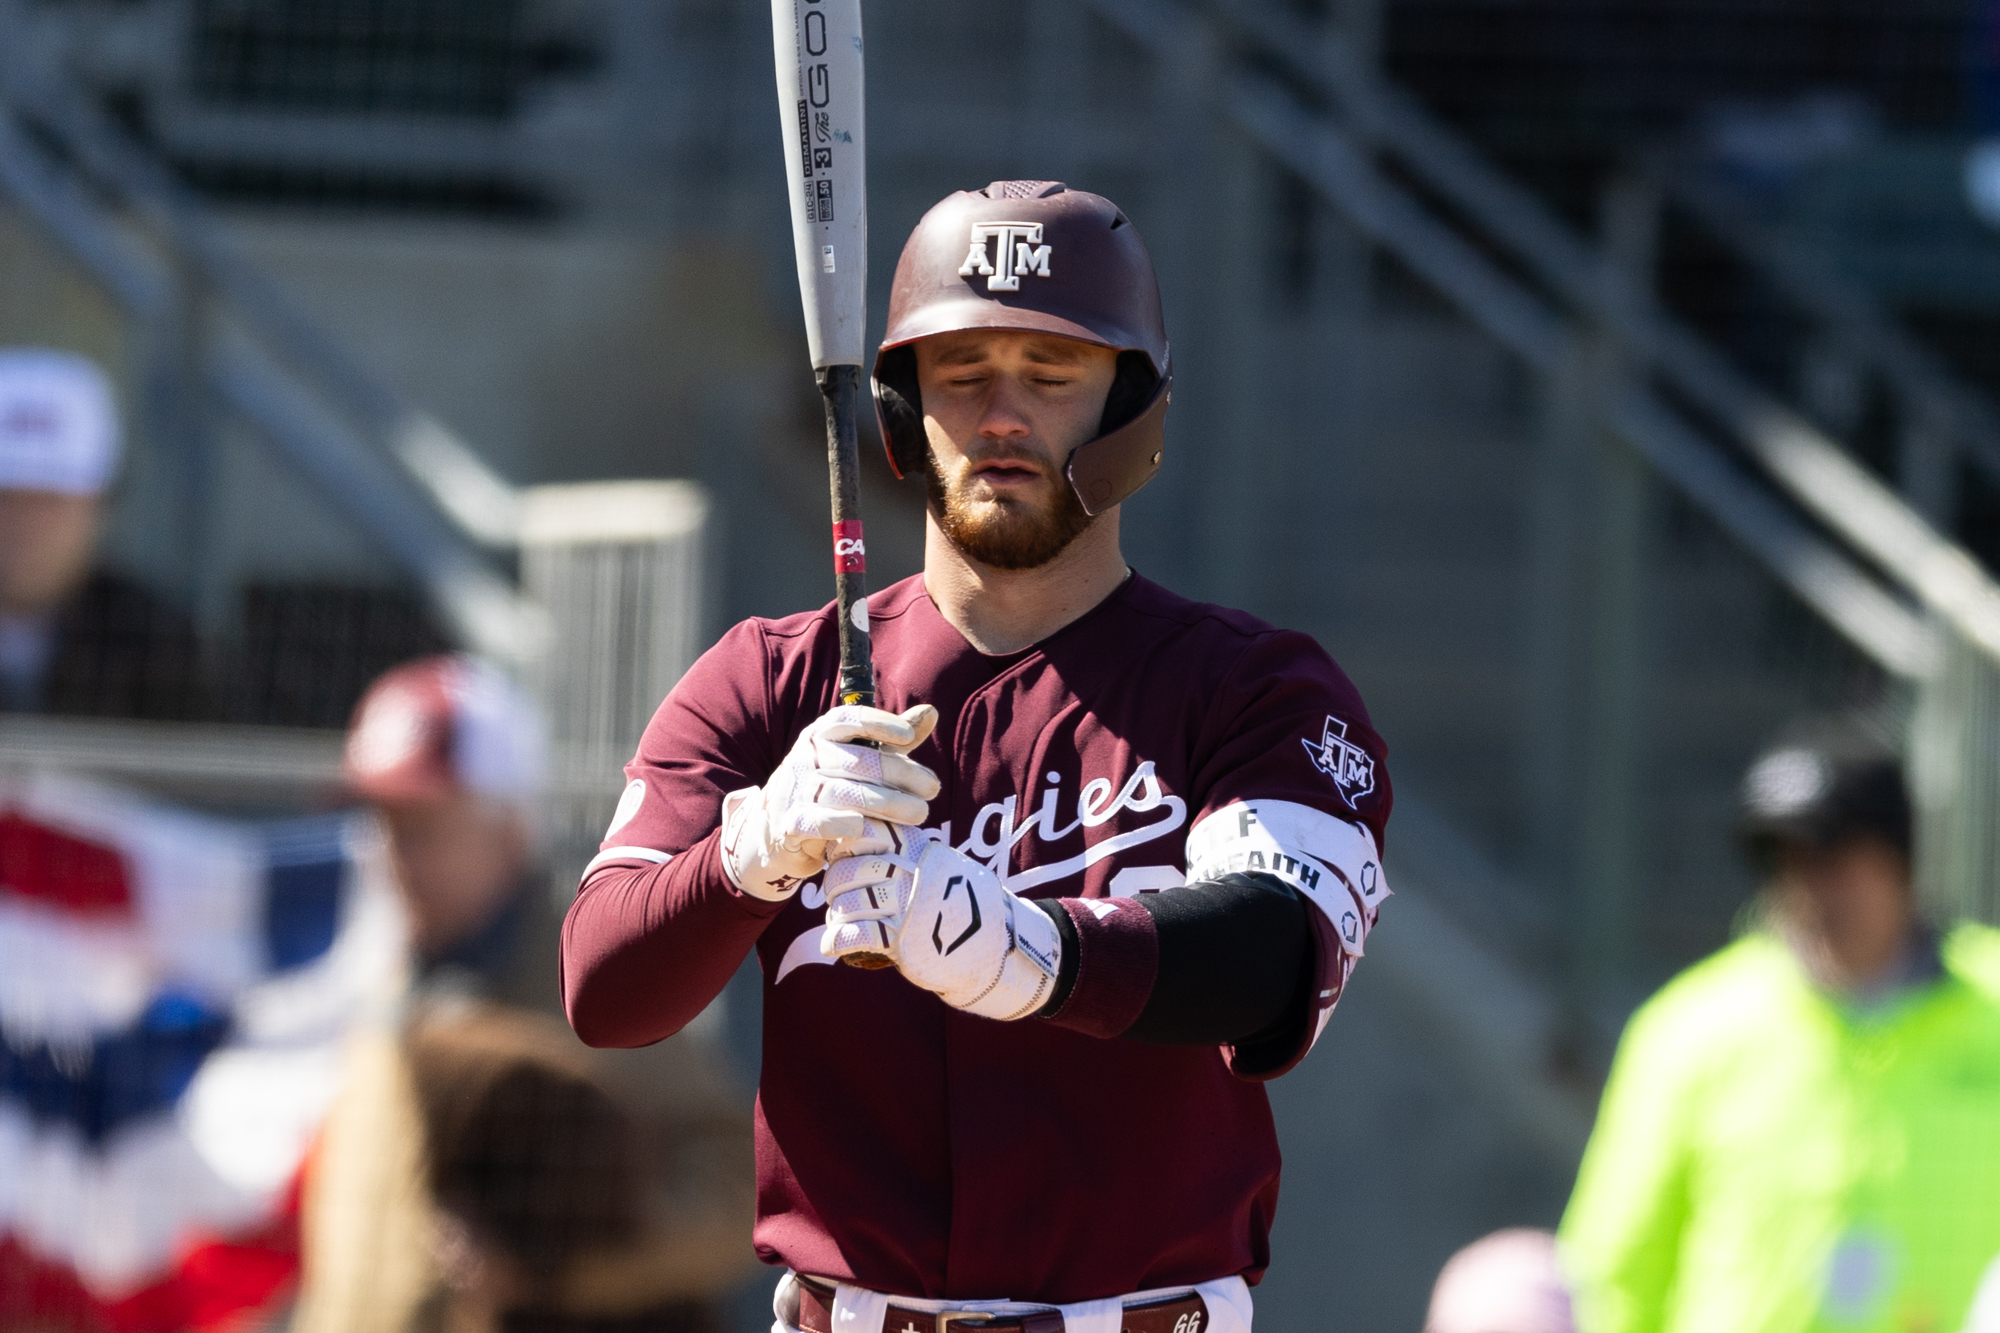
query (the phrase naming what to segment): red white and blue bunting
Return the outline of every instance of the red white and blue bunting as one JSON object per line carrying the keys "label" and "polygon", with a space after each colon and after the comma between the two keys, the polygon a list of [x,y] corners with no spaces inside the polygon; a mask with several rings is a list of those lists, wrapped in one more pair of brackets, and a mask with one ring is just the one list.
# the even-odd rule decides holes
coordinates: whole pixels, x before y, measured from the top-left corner
{"label": "red white and blue bunting", "polygon": [[366,818],[343,814],[267,823],[220,820],[68,777],[0,777],[0,1326],[102,1327],[120,1333],[227,1328],[282,1296],[296,1276],[298,1187],[303,1164],[339,1083],[342,1039],[360,1023],[387,1015],[399,991],[405,928]]}

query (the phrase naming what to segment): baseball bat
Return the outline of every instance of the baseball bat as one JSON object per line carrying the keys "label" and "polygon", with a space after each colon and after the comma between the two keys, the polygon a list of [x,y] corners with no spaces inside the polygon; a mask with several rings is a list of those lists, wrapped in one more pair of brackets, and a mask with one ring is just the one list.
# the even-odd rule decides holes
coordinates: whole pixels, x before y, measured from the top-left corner
{"label": "baseball bat", "polygon": [[[866,318],[866,193],[864,56],[860,0],[772,0],[774,55],[796,263],[810,355],[825,407],[840,658],[837,697],[842,704],[875,704],[866,595],[866,551],[859,499],[857,414],[863,368]],[[845,961],[866,969],[891,965],[886,954],[854,954]]]}

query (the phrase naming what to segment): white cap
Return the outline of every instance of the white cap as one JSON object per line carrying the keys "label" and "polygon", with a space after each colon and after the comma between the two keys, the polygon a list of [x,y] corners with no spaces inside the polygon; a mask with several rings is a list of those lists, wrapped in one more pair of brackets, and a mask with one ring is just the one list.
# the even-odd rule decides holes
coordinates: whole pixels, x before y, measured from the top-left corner
{"label": "white cap", "polygon": [[102,492],[116,470],[120,452],[117,411],[109,382],[95,363],[79,355],[45,348],[0,349],[0,489],[36,490],[91,496]]}
{"label": "white cap", "polygon": [[1513,1229],[1494,1233],[1462,1249],[1447,1262],[1437,1279],[1424,1329],[1426,1333],[1575,1333],[1570,1296],[1560,1264],[1554,1236],[1542,1230]]}

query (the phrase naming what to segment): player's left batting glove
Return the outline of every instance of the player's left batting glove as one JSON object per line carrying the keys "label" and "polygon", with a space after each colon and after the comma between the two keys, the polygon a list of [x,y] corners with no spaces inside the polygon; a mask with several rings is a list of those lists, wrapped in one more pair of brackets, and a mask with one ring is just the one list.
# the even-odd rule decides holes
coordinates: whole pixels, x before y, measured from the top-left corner
{"label": "player's left batting glove", "polygon": [[[939,785],[934,773],[906,756],[928,737],[937,720],[937,709],[925,703],[898,715],[864,706],[838,706],[808,724],[766,784],[727,793],[722,804],[720,857],[729,882],[742,893],[771,902],[790,899],[805,879],[821,872],[841,841],[863,835],[870,819],[921,825]],[[882,747],[874,750],[859,743],[871,741]]]}
{"label": "player's left batting glove", "polygon": [[987,867],[920,831],[870,821],[870,838],[853,840],[851,856],[830,863],[825,881],[828,908],[821,952],[836,959],[851,953],[887,954],[908,980],[961,1010],[1004,1021],[1026,1017],[1044,1005],[1055,987],[1061,959],[1061,939],[1054,922],[1039,908],[1007,891]]}

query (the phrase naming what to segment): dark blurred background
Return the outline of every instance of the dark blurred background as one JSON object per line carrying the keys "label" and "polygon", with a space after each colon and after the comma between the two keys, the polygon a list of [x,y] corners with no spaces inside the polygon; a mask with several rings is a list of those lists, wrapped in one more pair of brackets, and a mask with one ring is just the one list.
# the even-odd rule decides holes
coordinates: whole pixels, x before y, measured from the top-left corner
{"label": "dark blurred background", "polygon": [[[1125,517],[1133,564],[1157,580],[1313,632],[1353,676],[1390,745],[1398,796],[1388,861],[1399,897],[1317,1055],[1273,1088],[1288,1162],[1261,1327],[1414,1330],[1441,1260],[1495,1226],[1553,1223],[1564,1202],[1615,1032],[1639,997],[1724,940],[1753,887],[1729,840],[1736,777],[1760,742],[1801,712],[1854,709],[1909,745],[1920,803],[1937,814],[1922,877],[1934,903],[1991,916],[1989,820],[1952,818],[1989,787],[2000,524],[2000,147],[2000,7],[1949,0],[869,0],[872,276],[877,323],[901,238],[937,197],[1001,177],[1060,178],[1118,200],[1158,257],[1179,372],[1167,467]],[[701,486],[700,559],[668,593],[689,629],[665,679],[728,622],[827,600],[821,428],[798,319],[764,5],[715,0],[0,0],[0,343],[65,346],[112,367],[132,434],[107,559],[190,612],[225,678],[229,724],[332,729],[386,665],[451,644],[513,660],[559,703],[584,667],[539,648],[531,488],[609,478],[684,478]],[[870,455],[866,495],[881,582],[919,567],[922,503]],[[570,737],[574,870],[636,733]],[[728,997],[723,1033],[746,1081],[756,1071],[756,988],[741,978]]]}

